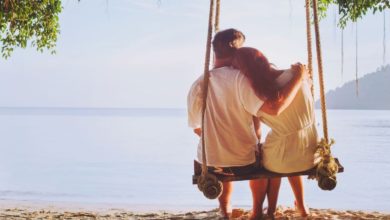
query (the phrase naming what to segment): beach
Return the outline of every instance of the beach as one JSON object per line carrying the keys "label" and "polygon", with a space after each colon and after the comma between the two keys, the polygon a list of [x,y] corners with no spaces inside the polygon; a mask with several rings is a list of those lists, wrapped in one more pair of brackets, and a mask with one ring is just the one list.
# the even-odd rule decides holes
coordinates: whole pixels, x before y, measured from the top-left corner
{"label": "beach", "polygon": [[[164,211],[144,212],[130,211],[127,209],[105,208],[101,209],[85,209],[57,207],[52,206],[42,207],[33,206],[32,208],[24,205],[23,208],[16,207],[14,208],[0,208],[0,219],[14,220],[29,219],[96,219],[106,220],[117,219],[130,219],[149,220],[182,219],[202,219],[206,220],[210,219],[222,219],[219,214],[217,209],[205,211],[194,211],[180,212]],[[302,218],[297,215],[293,208],[279,206],[275,219],[357,219],[390,219],[390,213],[371,212],[346,210],[320,209],[310,208],[310,216],[306,218]],[[243,220],[248,218],[250,214],[250,210],[238,209],[233,209],[232,219]]]}

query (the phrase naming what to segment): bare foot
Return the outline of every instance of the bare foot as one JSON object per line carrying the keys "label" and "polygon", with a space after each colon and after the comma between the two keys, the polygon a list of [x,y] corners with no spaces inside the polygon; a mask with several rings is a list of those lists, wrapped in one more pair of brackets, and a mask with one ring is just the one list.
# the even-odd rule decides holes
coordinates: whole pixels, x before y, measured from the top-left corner
{"label": "bare foot", "polygon": [[264,216],[263,215],[262,213],[254,213],[252,212],[249,218],[249,220],[262,220]]}
{"label": "bare foot", "polygon": [[266,214],[255,215],[252,213],[249,219],[250,220],[271,220],[275,219],[274,216],[270,216]]}
{"label": "bare foot", "polygon": [[219,208],[219,214],[224,218],[225,218],[229,219],[231,215],[232,211],[232,209],[230,205],[228,204],[223,204],[223,205],[221,204]]}
{"label": "bare foot", "polygon": [[274,217],[276,210],[272,209],[268,208],[270,207],[265,207],[267,208],[264,208],[263,213],[265,212],[270,219],[274,219]]}
{"label": "bare foot", "polygon": [[273,214],[269,214],[265,215],[268,217],[264,219],[275,219],[275,215],[272,213]]}
{"label": "bare foot", "polygon": [[233,219],[242,218],[245,214],[245,210],[243,209],[233,209],[232,211],[231,218]]}
{"label": "bare foot", "polygon": [[308,208],[304,205],[298,205],[298,204],[295,200],[294,205],[295,203],[295,208],[296,212],[298,212],[299,213],[301,217],[307,217],[310,213]]}

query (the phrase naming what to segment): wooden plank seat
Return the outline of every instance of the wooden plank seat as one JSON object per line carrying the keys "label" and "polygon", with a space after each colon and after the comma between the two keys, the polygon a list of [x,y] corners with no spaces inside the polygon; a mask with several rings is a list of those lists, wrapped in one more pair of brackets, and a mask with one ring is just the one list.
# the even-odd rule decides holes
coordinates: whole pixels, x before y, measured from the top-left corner
{"label": "wooden plank seat", "polygon": [[[256,172],[250,174],[244,175],[226,175],[216,174],[214,173],[218,179],[219,180],[223,182],[230,181],[239,181],[255,179],[260,178],[261,178],[284,177],[302,175],[316,175],[316,167],[314,167],[308,170],[300,172],[290,173],[278,173],[272,172],[267,170],[262,167],[260,169],[260,166]],[[202,165],[198,162],[194,160],[194,174],[192,178],[192,183],[197,185],[197,181],[201,174],[202,170]],[[344,167],[342,166],[337,158],[335,158],[335,160],[339,167],[338,173],[344,172]]]}

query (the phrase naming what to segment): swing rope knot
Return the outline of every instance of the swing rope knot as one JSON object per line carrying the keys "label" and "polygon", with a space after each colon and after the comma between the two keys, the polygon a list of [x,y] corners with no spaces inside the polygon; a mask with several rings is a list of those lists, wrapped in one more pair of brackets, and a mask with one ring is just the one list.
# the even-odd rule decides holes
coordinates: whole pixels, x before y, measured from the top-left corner
{"label": "swing rope knot", "polygon": [[206,173],[206,174],[201,175],[198,180],[197,184],[200,191],[203,192],[204,196],[209,199],[215,199],[219,197],[222,194],[223,188],[222,182],[218,180],[218,178],[214,175],[210,173]]}
{"label": "swing rope knot", "polygon": [[319,187],[324,190],[332,190],[336,187],[337,183],[337,180],[336,175],[338,172],[339,167],[338,166],[333,156],[332,156],[330,148],[335,142],[332,138],[330,142],[326,141],[326,139],[322,138],[320,142],[318,143],[318,147],[316,152],[315,155],[318,159],[317,162],[318,162],[316,172],[316,174],[314,178],[317,179]]}

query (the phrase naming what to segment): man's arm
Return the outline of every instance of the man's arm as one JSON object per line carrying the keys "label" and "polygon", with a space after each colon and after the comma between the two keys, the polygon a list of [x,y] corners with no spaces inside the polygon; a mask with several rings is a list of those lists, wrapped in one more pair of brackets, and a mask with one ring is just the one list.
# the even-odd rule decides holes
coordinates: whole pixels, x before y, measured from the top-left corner
{"label": "man's arm", "polygon": [[257,117],[253,116],[253,120],[255,132],[258,139],[260,142],[261,136],[261,128],[260,119]]}
{"label": "man's arm", "polygon": [[203,97],[201,96],[203,95],[202,90],[203,80],[203,76],[200,76],[192,85],[187,97],[188,122],[189,127],[193,128],[195,133],[199,135],[200,137],[201,131],[200,129],[201,125],[201,110]]}
{"label": "man's arm", "polygon": [[260,110],[268,114],[273,115],[278,115],[290,105],[292,101],[295,97],[301,85],[303,78],[306,77],[307,72],[304,66],[304,65],[297,63],[299,64],[292,65],[291,69],[294,75],[290,82],[285,85],[280,92],[280,96],[278,100],[274,101],[267,100],[261,107]]}

